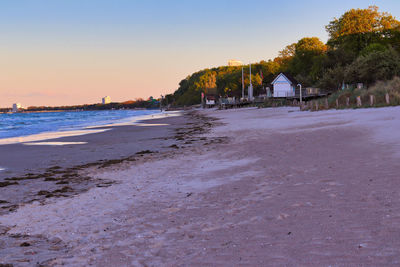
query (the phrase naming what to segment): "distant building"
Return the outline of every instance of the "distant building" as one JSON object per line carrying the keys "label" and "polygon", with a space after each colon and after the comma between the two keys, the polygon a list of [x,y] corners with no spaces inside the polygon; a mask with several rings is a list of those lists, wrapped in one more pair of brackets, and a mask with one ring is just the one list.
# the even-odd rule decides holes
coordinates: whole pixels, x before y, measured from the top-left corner
{"label": "distant building", "polygon": [[21,109],[23,108],[21,104],[19,103],[14,103],[12,107],[12,112],[17,112]]}
{"label": "distant building", "polygon": [[111,103],[111,99],[110,96],[106,96],[102,98],[102,104],[107,104]]}
{"label": "distant building", "polygon": [[243,64],[241,61],[232,59],[233,60],[229,60],[228,62],[228,66],[242,66]]}

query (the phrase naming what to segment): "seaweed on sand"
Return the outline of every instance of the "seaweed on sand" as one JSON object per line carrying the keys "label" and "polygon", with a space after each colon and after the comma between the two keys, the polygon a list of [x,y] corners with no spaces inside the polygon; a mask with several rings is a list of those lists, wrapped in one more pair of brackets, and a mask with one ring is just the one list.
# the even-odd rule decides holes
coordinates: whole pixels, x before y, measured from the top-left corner
{"label": "seaweed on sand", "polygon": [[4,187],[12,185],[16,185],[19,183],[17,182],[12,182],[6,181],[4,182],[0,182],[0,187]]}

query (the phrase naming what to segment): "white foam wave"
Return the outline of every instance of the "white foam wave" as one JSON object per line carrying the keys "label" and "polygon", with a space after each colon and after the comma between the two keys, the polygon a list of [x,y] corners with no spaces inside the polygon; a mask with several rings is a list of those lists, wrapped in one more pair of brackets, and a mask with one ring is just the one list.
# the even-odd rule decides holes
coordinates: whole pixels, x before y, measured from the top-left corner
{"label": "white foam wave", "polygon": [[101,125],[93,126],[89,126],[85,128],[88,129],[93,129],[106,127],[117,126],[127,126],[131,125],[144,126],[165,126],[169,124],[154,124],[148,125],[141,122],[143,121],[155,119],[159,119],[163,118],[181,116],[183,112],[179,111],[169,111],[167,112],[163,112],[156,114],[139,116],[135,116],[124,122],[112,124]]}
{"label": "white foam wave", "polygon": [[[98,133],[110,130],[111,129],[106,127],[123,126],[133,125],[142,126],[165,126],[169,124],[153,124],[143,123],[142,121],[172,117],[179,116],[183,113],[180,111],[169,111],[167,112],[162,112],[157,114],[138,116],[133,117],[126,121],[120,123],[91,126],[86,127],[82,130],[61,131],[53,132],[48,132],[25,136],[19,137],[12,137],[8,138],[0,139],[0,145],[16,144],[20,143],[24,143],[30,145],[39,145],[38,143],[32,144],[30,143],[34,142],[64,137],[69,137],[90,134],[94,133]],[[56,143],[62,143],[60,142],[45,142],[49,145],[61,145],[59,144],[53,144]],[[65,144],[71,144],[70,142]],[[44,142],[41,143],[44,145]]]}
{"label": "white foam wave", "polygon": [[96,129],[91,130],[79,130],[69,131],[53,132],[49,132],[19,137],[15,137],[0,139],[0,145],[4,145],[22,143],[26,143],[39,141],[58,138],[75,136],[104,132],[110,130],[110,129]]}
{"label": "white foam wave", "polygon": [[57,146],[70,145],[74,145],[87,144],[87,142],[34,142],[32,143],[22,143],[25,145],[46,145]]}

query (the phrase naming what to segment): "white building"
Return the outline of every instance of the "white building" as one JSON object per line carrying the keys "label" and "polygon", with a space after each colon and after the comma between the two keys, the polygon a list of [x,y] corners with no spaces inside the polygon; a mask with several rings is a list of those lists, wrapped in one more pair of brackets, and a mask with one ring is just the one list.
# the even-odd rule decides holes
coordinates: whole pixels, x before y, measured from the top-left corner
{"label": "white building", "polygon": [[111,99],[110,96],[106,96],[102,98],[102,104],[107,104],[111,103]]}
{"label": "white building", "polygon": [[216,103],[216,101],[215,96],[208,95],[205,97],[206,105],[210,107],[210,106],[214,106]]}
{"label": "white building", "polygon": [[14,103],[12,107],[12,112],[17,112],[21,109],[23,108],[21,104],[19,103]]}
{"label": "white building", "polygon": [[286,73],[280,73],[273,81],[271,84],[273,85],[273,97],[288,97],[295,96],[296,88],[296,87],[298,83],[293,77]]}
{"label": "white building", "polygon": [[243,64],[241,61],[232,59],[233,60],[229,60],[228,62],[228,66],[242,66]]}

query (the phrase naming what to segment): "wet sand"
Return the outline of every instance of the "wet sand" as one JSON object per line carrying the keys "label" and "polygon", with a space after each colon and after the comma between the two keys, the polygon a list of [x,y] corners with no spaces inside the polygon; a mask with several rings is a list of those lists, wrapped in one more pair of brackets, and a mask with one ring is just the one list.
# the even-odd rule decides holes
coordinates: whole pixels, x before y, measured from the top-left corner
{"label": "wet sand", "polygon": [[[0,172],[0,179],[13,176],[19,176],[28,173],[33,173],[42,172],[51,167],[58,166],[65,168],[81,165],[101,160],[117,159],[124,158],[143,150],[148,150],[157,151],[170,144],[169,137],[174,134],[174,129],[182,126],[187,122],[187,118],[183,116],[169,118],[157,119],[146,121],[146,126],[112,126],[96,129],[107,129],[104,132],[77,136],[45,140],[45,142],[81,142],[84,144],[61,145],[37,145],[33,146],[20,143],[18,144],[0,145],[0,166],[6,170]],[[159,126],[149,126],[161,124],[159,123],[168,124]],[[43,141],[33,142],[36,143],[42,143]]]}
{"label": "wet sand", "polygon": [[[134,161],[126,161],[101,168],[94,166],[85,172],[92,179],[114,181],[109,187],[97,187],[73,197],[50,198],[45,202],[36,202],[19,207],[16,211],[0,217],[0,233],[2,237],[0,256],[3,262],[29,266],[37,262],[45,265],[94,266],[352,266],[399,266],[400,200],[398,190],[400,108],[391,108],[312,112],[299,112],[291,108],[263,109],[248,109],[201,112],[207,117],[193,117],[183,129],[176,129],[174,140],[182,142],[177,149],[145,155]],[[202,120],[205,128],[213,127],[210,133],[198,126]],[[208,116],[217,117],[219,121],[209,120]]]}
{"label": "wet sand", "polygon": [[[79,143],[71,145],[27,145],[23,143],[4,145],[0,145],[0,164],[6,170],[0,171],[0,214],[7,213],[16,209],[21,204],[53,197],[64,197],[84,192],[95,186],[106,187],[113,183],[113,179],[94,179],[84,174],[84,170],[92,166],[102,167],[128,160],[132,161],[145,154],[157,153],[171,150],[170,146],[178,142],[174,138],[177,128],[182,127],[189,121],[186,115],[145,121],[141,126],[134,125],[130,126],[109,126],[99,129],[107,129],[104,132],[45,140],[50,143]],[[40,141],[32,144],[44,143]]]}

